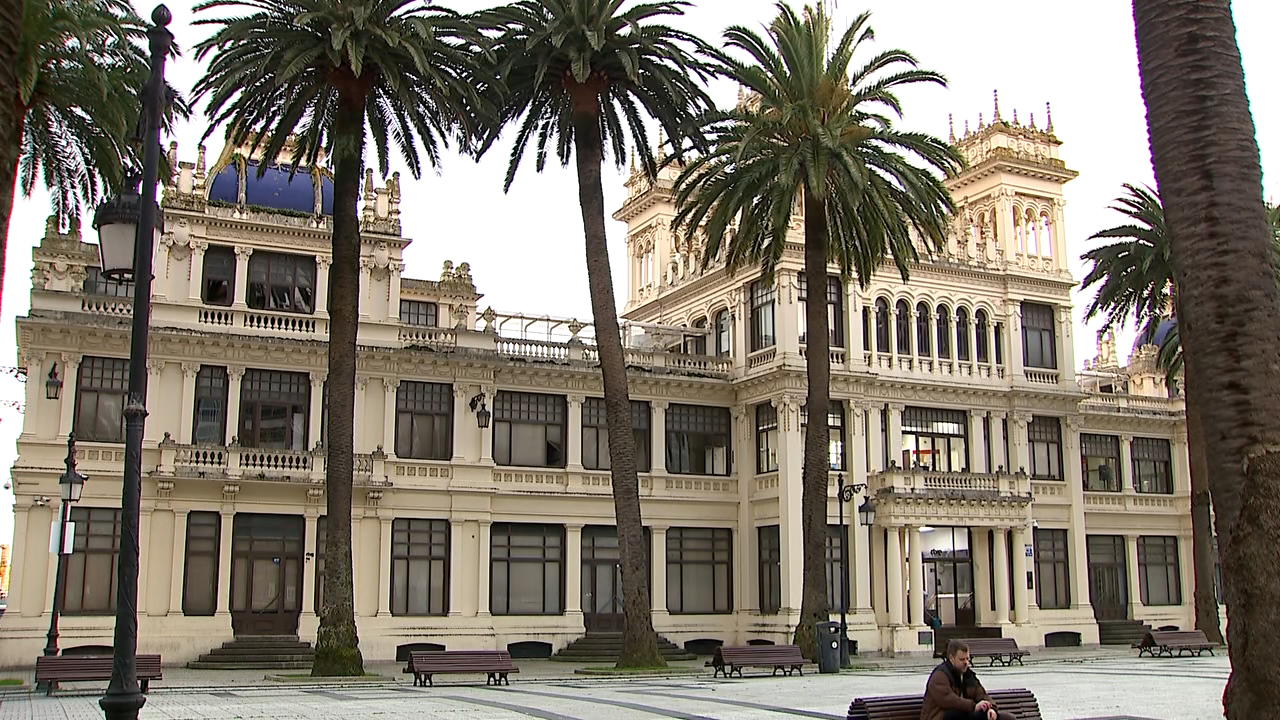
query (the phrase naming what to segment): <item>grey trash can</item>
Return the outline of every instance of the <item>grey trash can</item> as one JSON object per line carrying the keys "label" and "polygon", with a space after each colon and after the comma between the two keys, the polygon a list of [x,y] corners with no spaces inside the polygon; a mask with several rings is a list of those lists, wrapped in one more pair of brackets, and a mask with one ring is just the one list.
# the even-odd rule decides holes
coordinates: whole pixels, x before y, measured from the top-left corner
{"label": "grey trash can", "polygon": [[817,634],[818,664],[820,673],[839,673],[841,650],[840,625],[836,622],[820,622],[816,624]]}

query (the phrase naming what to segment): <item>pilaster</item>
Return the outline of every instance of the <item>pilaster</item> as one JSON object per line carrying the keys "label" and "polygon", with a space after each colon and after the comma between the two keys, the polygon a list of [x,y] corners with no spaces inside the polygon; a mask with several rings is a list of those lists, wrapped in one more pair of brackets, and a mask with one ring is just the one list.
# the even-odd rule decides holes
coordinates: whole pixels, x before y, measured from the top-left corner
{"label": "pilaster", "polygon": [[583,471],[582,458],[583,454],[582,441],[583,436],[582,427],[582,416],[585,397],[580,394],[571,394],[567,396],[568,422],[566,429],[568,453],[567,462],[567,471],[572,472],[579,472]]}
{"label": "pilaster", "polygon": [[891,627],[904,625],[903,602],[905,593],[903,583],[903,561],[901,535],[901,527],[888,527],[886,534],[886,581],[888,600],[888,622]]}
{"label": "pilaster", "polygon": [[231,592],[231,576],[234,509],[224,508],[221,513],[219,561],[216,616],[229,616],[229,607]]}
{"label": "pilaster", "polygon": [[176,509],[172,512],[174,517],[171,541],[174,549],[171,559],[169,598],[167,614],[178,615],[183,615],[183,597],[185,585],[186,550],[187,528],[189,511],[185,509]]}
{"label": "pilaster", "polygon": [[238,441],[241,430],[240,425],[240,417],[242,398],[242,383],[246,368],[238,366],[229,366],[227,370],[229,384],[227,410],[227,423],[226,432],[229,436],[228,444]]}
{"label": "pilaster", "polygon": [[[202,290],[204,257],[209,246],[207,242],[193,239],[189,241],[188,246],[190,250],[190,268],[188,290],[188,301],[197,304],[202,303]],[[240,268],[239,255],[237,251],[236,294],[233,299],[240,307],[244,307],[244,291],[247,281],[247,255],[244,268]]]}
{"label": "pilaster", "polygon": [[[255,249],[251,247],[237,245],[234,249],[236,260],[235,293],[233,300],[233,308],[247,309],[247,288],[250,259]],[[198,301],[199,283],[194,274],[195,253],[193,250],[193,280],[197,285],[196,291]],[[203,252],[200,257],[202,265]]]}
{"label": "pilaster", "polygon": [[310,371],[310,400],[308,436],[305,448],[310,449],[318,444],[325,444],[322,435],[323,421],[325,408],[324,395],[324,388],[327,377],[327,371]]}
{"label": "pilaster", "polygon": [[567,619],[572,623],[581,622],[583,613],[582,602],[582,562],[581,558],[583,525],[579,523],[566,524],[566,550],[564,611]]}
{"label": "pilaster", "polygon": [[651,525],[650,531],[651,548],[650,552],[652,599],[652,615],[666,617],[668,613],[667,599],[666,554],[667,534],[668,526]]}
{"label": "pilaster", "polygon": [[61,357],[63,369],[62,378],[63,382],[59,420],[59,439],[66,439],[74,429],[78,379],[78,371],[82,357],[79,353],[62,353]]}
{"label": "pilaster", "polygon": [[398,387],[401,381],[399,378],[383,378],[384,392],[384,417],[382,447],[390,459],[395,457],[396,411],[396,398]]}
{"label": "pilaster", "polygon": [[1028,621],[1028,594],[1026,549],[1026,531],[1024,526],[1019,525],[1012,528],[1011,535],[1013,567],[1013,602],[1014,622],[1018,625],[1025,625]]}

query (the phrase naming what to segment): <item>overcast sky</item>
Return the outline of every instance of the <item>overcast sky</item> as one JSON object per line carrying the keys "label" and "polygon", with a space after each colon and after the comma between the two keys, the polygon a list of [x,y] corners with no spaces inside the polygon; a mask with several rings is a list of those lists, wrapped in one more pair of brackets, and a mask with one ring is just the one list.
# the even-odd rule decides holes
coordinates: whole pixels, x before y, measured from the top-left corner
{"label": "overcast sky", "polygon": [[[836,14],[841,23],[864,9],[871,9],[878,49],[902,48],[916,55],[924,67],[944,73],[950,86],[904,92],[905,126],[946,137],[950,113],[959,131],[967,119],[975,128],[979,113],[990,120],[993,90],[999,90],[1002,114],[1009,118],[1015,109],[1024,123],[1032,112],[1042,127],[1046,102],[1052,103],[1055,132],[1064,143],[1060,157],[1081,176],[1067,185],[1067,230],[1073,259],[1087,248],[1087,236],[1119,220],[1107,207],[1125,182],[1154,184],[1138,74],[1130,3],[1113,0],[1080,0],[1007,4],[945,0],[838,0]],[[574,173],[557,167],[537,177],[530,162],[507,195],[501,192],[506,156],[501,148],[478,165],[449,153],[440,169],[418,180],[402,176],[403,233],[414,242],[406,251],[407,277],[436,278],[444,260],[469,262],[483,302],[499,311],[589,317],[590,311]],[[1280,5],[1272,0],[1236,0],[1234,9],[1263,169],[1280,167],[1280,56],[1272,32],[1280,21]],[[0,365],[15,366],[15,317],[25,315],[29,306],[30,248],[40,242],[49,205],[46,194],[17,201],[10,229],[0,342]],[[674,24],[716,43],[730,21],[759,28],[775,14],[773,0],[701,0]],[[189,50],[206,32],[191,25],[190,3],[174,1],[172,28],[186,55],[169,69],[168,79],[188,91],[202,73]],[[22,418],[16,409],[0,406],[0,467],[13,465]],[[624,224],[607,222],[618,302],[625,302]],[[202,118],[179,129],[175,136],[181,160],[193,161],[205,124]],[[1076,365],[1094,355],[1095,333],[1078,322],[1086,298],[1076,297]],[[606,206],[612,211],[624,199],[623,176],[605,170]],[[0,374],[0,400],[23,400],[23,387],[17,380]],[[0,491],[0,542],[11,536],[10,494]],[[454,0],[442,3],[462,12],[496,4],[491,0]],[[723,105],[735,100],[736,87],[717,84],[712,93]],[[211,163],[221,148],[211,139],[207,155]],[[1276,200],[1280,187],[1272,181],[1265,196]],[[1082,264],[1075,260],[1075,277],[1083,277]],[[142,15],[149,16],[150,5],[138,5]],[[1133,336],[1124,334],[1121,353]]]}

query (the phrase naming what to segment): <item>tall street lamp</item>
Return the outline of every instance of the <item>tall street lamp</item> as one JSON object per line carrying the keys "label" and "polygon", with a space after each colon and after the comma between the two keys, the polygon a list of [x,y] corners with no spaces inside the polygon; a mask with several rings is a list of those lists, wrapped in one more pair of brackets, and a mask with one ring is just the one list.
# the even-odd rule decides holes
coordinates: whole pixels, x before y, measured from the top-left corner
{"label": "tall street lamp", "polygon": [[64,601],[66,554],[65,546],[71,503],[79,502],[86,477],[76,472],[75,445],[75,436],[72,432],[68,437],[67,445],[68,449],[65,462],[66,470],[59,480],[62,502],[58,537],[56,574],[50,626],[47,636],[47,643],[43,651],[44,656],[55,656],[59,653],[58,643],[59,633],[58,624]]}
{"label": "tall street lamp", "polygon": [[[841,553],[841,570],[840,655],[842,667],[849,665],[849,657],[847,633],[847,616],[849,591],[848,582],[849,567],[848,562],[847,533],[844,517],[844,504],[852,501],[856,494],[867,490],[868,485],[864,483],[845,484],[845,477],[842,472],[838,477],[838,512],[840,531]],[[859,519],[863,526],[869,527],[874,523],[875,505],[869,495],[858,508]]]}
{"label": "tall street lamp", "polygon": [[126,428],[125,468],[121,499],[121,539],[117,581],[117,595],[112,674],[106,694],[98,701],[108,720],[136,719],[146,699],[139,690],[136,665],[137,635],[137,606],[142,448],[147,398],[147,358],[154,244],[164,224],[156,199],[160,153],[160,126],[167,95],[163,69],[174,38],[167,27],[173,16],[162,3],[151,12],[152,26],[147,29],[150,53],[150,76],[144,92],[142,134],[143,160],[141,192],[127,190],[98,208],[93,222],[99,234],[103,275],[114,280],[134,280],[134,294],[127,404],[124,409]]}

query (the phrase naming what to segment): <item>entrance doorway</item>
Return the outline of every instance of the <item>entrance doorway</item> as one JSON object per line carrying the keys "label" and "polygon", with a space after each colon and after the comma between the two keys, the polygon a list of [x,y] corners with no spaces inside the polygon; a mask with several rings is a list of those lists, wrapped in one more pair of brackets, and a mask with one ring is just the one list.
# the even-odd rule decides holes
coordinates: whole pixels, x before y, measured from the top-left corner
{"label": "entrance doorway", "polygon": [[1124,536],[1102,535],[1087,535],[1088,575],[1091,601],[1096,621],[1128,620],[1128,583],[1125,541]]}
{"label": "entrance doorway", "polygon": [[233,632],[237,635],[297,635],[302,582],[304,518],[297,516],[236,513],[233,522],[231,592],[231,611]]}
{"label": "entrance doorway", "polygon": [[973,566],[969,551],[970,543],[970,533],[968,528],[945,527],[941,528],[922,529],[923,559],[925,599],[925,623],[937,627],[974,627],[976,623],[974,600]]}
{"label": "entrance doorway", "polygon": [[[589,633],[622,632],[624,628],[621,558],[616,528],[612,526],[588,526],[583,528],[581,545],[581,606],[583,610],[585,630]],[[650,547],[650,532],[646,526],[643,536],[646,550]],[[651,569],[651,559],[647,567]]]}

